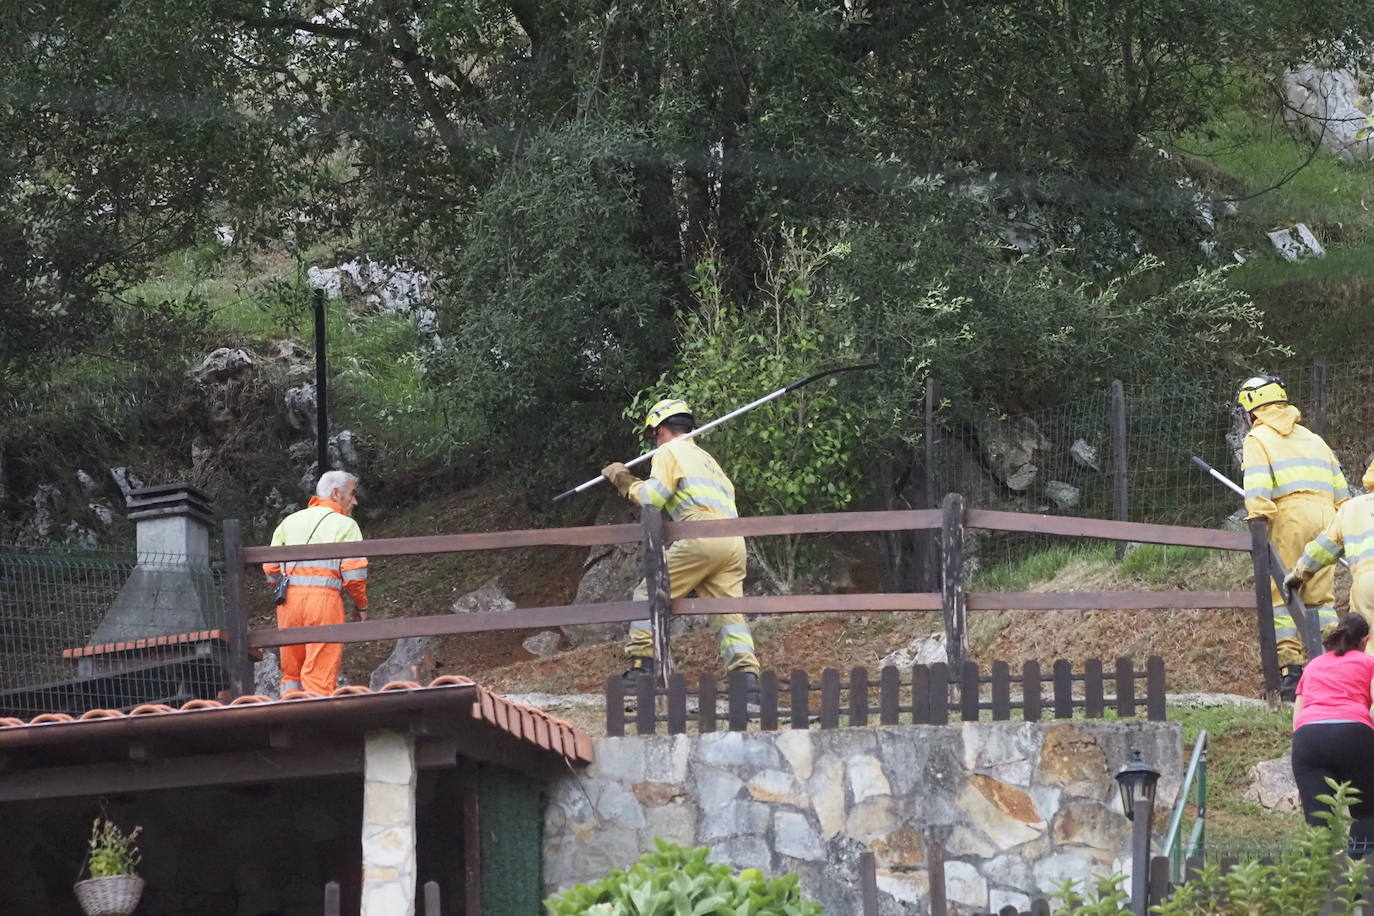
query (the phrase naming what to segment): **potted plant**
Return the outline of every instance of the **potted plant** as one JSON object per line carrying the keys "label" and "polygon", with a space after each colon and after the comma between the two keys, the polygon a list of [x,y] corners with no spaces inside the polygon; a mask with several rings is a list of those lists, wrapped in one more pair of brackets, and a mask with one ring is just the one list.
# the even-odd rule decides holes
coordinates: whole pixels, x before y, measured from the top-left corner
{"label": "potted plant", "polygon": [[141,827],[136,827],[126,836],[114,822],[98,817],[93,823],[87,862],[90,878],[77,883],[73,889],[86,916],[126,916],[135,910],[143,892],[144,881],[135,873],[141,859],[136,843]]}

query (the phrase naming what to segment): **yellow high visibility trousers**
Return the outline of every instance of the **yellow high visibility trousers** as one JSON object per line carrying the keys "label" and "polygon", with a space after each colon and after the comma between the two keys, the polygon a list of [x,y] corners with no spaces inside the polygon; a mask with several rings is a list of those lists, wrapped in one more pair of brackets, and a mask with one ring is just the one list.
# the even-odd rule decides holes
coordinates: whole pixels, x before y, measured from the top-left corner
{"label": "yellow high visibility trousers", "polygon": [[[1277,513],[1269,521],[1269,535],[1285,565],[1285,571],[1292,569],[1300,558],[1307,543],[1321,533],[1334,517],[1336,510],[1330,498],[1316,493],[1297,492],[1276,500]],[[1271,593],[1273,601],[1278,663],[1280,667],[1305,664],[1306,655],[1296,623],[1286,609],[1283,597],[1271,581]],[[1329,565],[1317,571],[1302,587],[1300,595],[1305,608],[1317,610],[1323,632],[1338,621],[1334,608],[1334,567]]]}
{"label": "yellow high visibility trousers", "polygon": [[[743,537],[690,539],[674,542],[665,553],[673,599],[683,597],[695,591],[699,597],[742,597],[746,566],[746,552]],[[712,615],[711,622],[717,631],[720,654],[727,670],[760,673],[760,667],[750,629],[743,614]],[[632,622],[624,653],[631,658],[653,658],[653,633],[650,619]],[[647,598],[647,586],[642,580],[633,593],[638,601]]]}

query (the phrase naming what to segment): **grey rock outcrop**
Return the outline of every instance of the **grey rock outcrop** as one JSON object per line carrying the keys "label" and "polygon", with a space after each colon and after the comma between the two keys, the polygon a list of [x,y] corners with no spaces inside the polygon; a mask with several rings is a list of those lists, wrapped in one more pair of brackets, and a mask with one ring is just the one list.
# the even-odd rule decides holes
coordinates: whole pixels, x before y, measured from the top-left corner
{"label": "grey rock outcrop", "polygon": [[192,374],[195,379],[203,385],[226,381],[243,373],[254,365],[254,359],[246,350],[222,347],[216,349],[206,356]]}
{"label": "grey rock outcrop", "polygon": [[[637,542],[590,548],[582,567],[583,571],[573,603],[578,604],[598,603],[628,599],[643,575],[640,546]],[[624,623],[566,625],[560,629],[573,646],[617,641],[628,631],[628,625]],[[597,515],[596,525],[634,523],[639,516],[633,506],[617,497],[608,496]]]}
{"label": "grey rock outcrop", "polygon": [[391,655],[371,673],[369,682],[370,690],[379,690],[387,683],[395,681],[410,681],[426,684],[433,678],[435,668],[434,657],[435,641],[429,637],[406,637],[398,639]]}
{"label": "grey rock outcrop", "polygon": [[1347,164],[1361,164],[1374,160],[1374,138],[1369,137],[1367,117],[1369,104],[1359,86],[1360,75],[1352,69],[1323,69],[1310,62],[1283,74],[1281,86],[1286,102],[1283,113],[1284,119],[1295,133]]}
{"label": "grey rock outcrop", "polygon": [[1036,422],[1027,416],[1004,419],[990,417],[975,421],[974,425],[984,459],[994,475],[1007,487],[1015,491],[1025,491],[1035,480],[1040,468],[1035,464],[1036,452],[1050,448],[1050,444],[1041,433]]}
{"label": "grey rock outcrop", "polygon": [[1251,767],[1249,772],[1250,782],[1242,797],[1268,810],[1282,813],[1293,813],[1302,811],[1297,788],[1293,777],[1291,757],[1286,755],[1275,759],[1260,762]]}
{"label": "grey rock outcrop", "polygon": [[515,609],[515,603],[505,595],[499,584],[499,577],[492,577],[477,588],[461,596],[453,602],[451,610],[455,613],[489,613],[509,611]]}

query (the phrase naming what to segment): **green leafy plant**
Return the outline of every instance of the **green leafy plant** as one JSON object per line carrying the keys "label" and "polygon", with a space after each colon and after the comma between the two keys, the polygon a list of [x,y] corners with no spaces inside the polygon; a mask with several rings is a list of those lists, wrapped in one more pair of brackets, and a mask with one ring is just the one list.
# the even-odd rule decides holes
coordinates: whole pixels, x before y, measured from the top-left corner
{"label": "green leafy plant", "polygon": [[[1175,888],[1172,894],[1149,911],[1160,916],[1316,916],[1319,912],[1352,916],[1358,909],[1358,895],[1367,882],[1368,865],[1363,861],[1350,862],[1345,855],[1351,821],[1349,808],[1358,798],[1358,791],[1328,778],[1332,793],[1317,797],[1331,808],[1316,815],[1325,822],[1324,826],[1305,826],[1295,833],[1290,847],[1271,865],[1253,861],[1244,862],[1223,876],[1217,862],[1208,863],[1195,877]],[[1120,916],[1131,913],[1122,875],[1109,875],[1096,879],[1091,896],[1079,892],[1075,882],[1065,881],[1055,892],[1059,916]],[[1330,900],[1335,908],[1323,909]]]}
{"label": "green leafy plant", "polygon": [[113,821],[98,817],[93,823],[88,852],[88,869],[92,878],[98,878],[136,874],[142,858],[136,843],[142,826],[135,827],[127,836]]}
{"label": "green leafy plant", "polygon": [[727,865],[707,862],[708,848],[686,849],[656,838],[656,851],[645,855],[627,871],[617,869],[596,883],[577,885],[544,901],[550,916],[825,916],[820,905],[801,898],[796,874],[769,879],[753,868],[736,873]]}
{"label": "green leafy plant", "polygon": [[[699,422],[705,422],[809,374],[856,360],[858,351],[848,321],[849,297],[839,288],[822,282],[826,265],[847,255],[847,245],[820,246],[804,231],[784,230],[778,251],[764,253],[761,307],[746,308],[733,300],[722,277],[722,261],[712,258],[698,264],[692,284],[698,307],[682,321],[680,350],[673,368],[640,393],[625,415],[639,421],[649,405],[662,396],[681,397],[691,405]],[[702,444],[719,459],[736,486],[737,504],[741,514],[790,514],[841,510],[850,505],[861,481],[856,419],[833,378],[760,407],[748,415],[707,434]],[[789,592],[797,571],[800,541],[797,535],[751,541],[751,549],[778,589]]]}

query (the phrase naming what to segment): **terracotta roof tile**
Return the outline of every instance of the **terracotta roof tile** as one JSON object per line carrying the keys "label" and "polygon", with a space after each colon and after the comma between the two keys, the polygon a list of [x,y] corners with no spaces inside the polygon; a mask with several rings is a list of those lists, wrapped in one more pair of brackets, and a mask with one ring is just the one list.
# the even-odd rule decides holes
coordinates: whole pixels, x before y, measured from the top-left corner
{"label": "terracotta roof tile", "polygon": [[245,695],[226,702],[198,698],[186,702],[179,708],[155,703],[139,705],[127,713],[110,709],[92,709],[82,714],[79,720],[65,713],[47,713],[35,716],[27,722],[19,718],[0,718],[0,729],[60,723],[171,714],[208,714],[217,709],[280,703],[306,703],[323,699],[338,699],[384,692],[427,690],[457,687],[476,687],[477,694],[471,708],[473,717],[505,731],[513,737],[577,762],[591,762],[593,750],[590,739],[569,723],[542,710],[512,701],[481,686],[469,678],[457,675],[445,675],[435,679],[426,687],[411,681],[390,682],[376,692],[360,685],[340,687],[328,697],[320,697],[301,690],[286,690],[279,701],[263,695]]}

